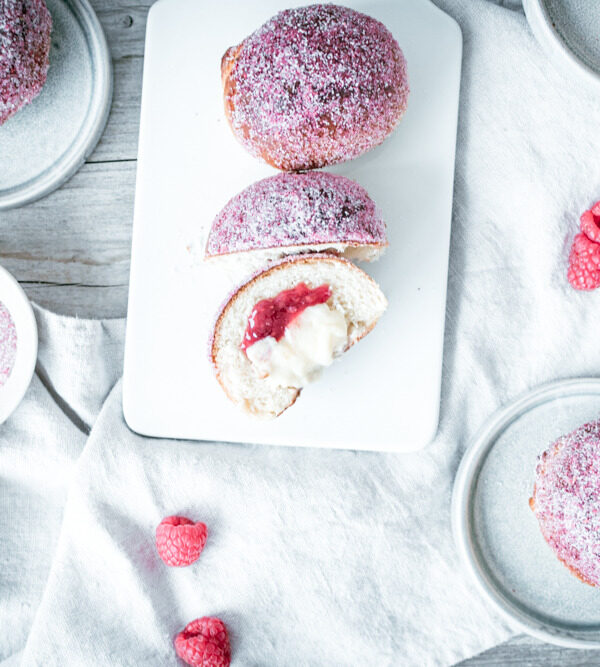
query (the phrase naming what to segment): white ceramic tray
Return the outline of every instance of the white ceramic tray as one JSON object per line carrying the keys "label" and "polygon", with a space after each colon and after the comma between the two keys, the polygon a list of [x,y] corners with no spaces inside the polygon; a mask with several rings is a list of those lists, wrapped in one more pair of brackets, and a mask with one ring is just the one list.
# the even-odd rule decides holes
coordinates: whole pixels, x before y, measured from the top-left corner
{"label": "white ceramic tray", "polygon": [[533,488],[537,456],[561,435],[569,433],[579,426],[600,417],[600,379],[584,378],[554,382],[533,390],[493,415],[482,428],[465,454],[456,477],[452,508],[453,529],[459,552],[483,594],[511,621],[530,634],[546,641],[570,647],[600,648],[600,598],[598,590],[579,581],[559,560],[543,538],[537,521],[528,504]]}
{"label": "white ceramic tray", "polygon": [[46,0],[53,22],[51,38],[50,64],[46,84],[32,103],[24,107],[0,127],[0,210],[21,206],[48,194],[70,178],[83,164],[95,147],[102,133],[108,117],[112,96],[112,64],[102,28],[88,0]]}
{"label": "white ceramic tray", "polygon": [[306,388],[296,404],[273,422],[255,421],[230,403],[215,380],[206,355],[208,335],[216,310],[233,285],[201,261],[203,238],[215,215],[232,196],[253,182],[276,171],[248,155],[232,136],[223,112],[220,70],[221,55],[280,9],[303,2],[276,1],[203,3],[196,0],[160,0],[150,11],[147,30],[123,393],[124,416],[132,429],[145,435],[223,441],[401,451],[420,449],[435,436],[438,420],[462,39],[458,24],[426,0],[351,1],[344,3],[383,21],[397,38],[407,57],[411,93],[407,112],[397,131],[379,147],[360,158],[331,169],[366,186],[387,220],[390,247],[380,262],[363,266],[378,281],[389,300],[389,307],[374,331],[325,372],[318,382]]}

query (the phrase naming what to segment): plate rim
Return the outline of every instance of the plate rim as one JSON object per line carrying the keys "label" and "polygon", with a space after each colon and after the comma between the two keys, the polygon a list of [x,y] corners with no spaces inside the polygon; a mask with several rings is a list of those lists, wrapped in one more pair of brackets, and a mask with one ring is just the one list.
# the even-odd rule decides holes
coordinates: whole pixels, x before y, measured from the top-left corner
{"label": "plate rim", "polygon": [[113,94],[113,70],[111,56],[103,29],[98,18],[88,0],[55,0],[66,6],[84,29],[84,35],[93,65],[93,84],[88,110],[79,134],[51,167],[23,183],[0,191],[0,211],[19,207],[33,202],[51,193],[67,181],[81,168],[100,140],[109,117]]}
{"label": "plate rim", "polygon": [[21,403],[31,383],[36,368],[39,337],[36,318],[30,301],[17,279],[6,269],[0,265],[0,287],[5,285],[10,301],[16,301],[18,306],[16,310],[6,304],[7,300],[1,292],[0,299],[6,306],[15,325],[21,336],[25,333],[25,339],[20,342],[17,337],[17,349],[15,361],[12,371],[6,382],[0,389],[0,396],[5,390],[12,392],[4,402],[0,402],[0,425],[5,422]]}
{"label": "plate rim", "polygon": [[546,50],[548,54],[563,65],[577,71],[579,75],[596,86],[600,84],[600,72],[591,67],[572,50],[554,26],[552,19],[545,4],[544,0],[523,0],[523,8],[529,25],[540,45]]}
{"label": "plate rim", "polygon": [[600,377],[584,376],[551,381],[537,386],[520,394],[513,400],[502,406],[486,419],[469,443],[458,467],[453,488],[451,503],[451,524],[454,541],[463,565],[468,571],[475,582],[479,591],[504,619],[528,634],[543,641],[568,648],[587,649],[600,648],[600,639],[588,639],[572,637],[562,631],[550,632],[542,622],[535,623],[526,613],[519,615],[514,607],[507,603],[485,575],[473,548],[473,540],[470,520],[472,491],[486,456],[494,445],[489,442],[491,438],[503,429],[516,417],[528,409],[538,406],[550,399],[557,390],[571,390],[591,385],[600,392]]}

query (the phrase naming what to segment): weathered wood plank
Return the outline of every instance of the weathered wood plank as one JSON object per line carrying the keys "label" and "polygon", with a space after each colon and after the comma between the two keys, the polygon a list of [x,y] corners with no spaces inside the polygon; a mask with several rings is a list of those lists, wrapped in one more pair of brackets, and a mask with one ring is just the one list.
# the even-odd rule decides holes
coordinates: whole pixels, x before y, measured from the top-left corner
{"label": "weathered wood plank", "polygon": [[113,62],[114,72],[114,84],[113,103],[105,131],[97,146],[86,162],[101,162],[132,160],[137,159],[137,149],[139,129],[139,117],[141,97],[143,62],[143,56],[129,56]]}
{"label": "weathered wood plank", "polygon": [[[24,208],[0,213],[0,262],[22,282],[27,292],[36,299],[43,295],[42,305],[66,314],[78,314],[82,316],[102,316],[98,308],[102,305],[102,315],[123,316],[126,312],[126,286],[128,282],[135,174],[136,162],[122,162],[105,164],[87,164],[64,186],[47,197]],[[102,300],[99,305],[98,288],[104,288]],[[76,298],[70,294],[71,287],[77,288]],[[86,304],[85,285],[90,287]],[[111,297],[109,286],[116,287]],[[69,310],[72,304],[78,310]]]}
{"label": "weathered wood plank", "polygon": [[126,309],[128,289],[128,285],[95,286],[71,284],[67,285],[53,284],[21,283],[29,298],[41,306],[60,314],[89,319],[117,318],[122,316]]}
{"label": "weathered wood plank", "polygon": [[131,56],[143,56],[147,13],[154,0],[141,0],[137,2],[113,0],[90,0],[103,27],[113,59],[118,60]]}
{"label": "weathered wood plank", "polygon": [[528,636],[523,635],[458,664],[462,667],[503,667],[512,665],[522,667],[539,667],[543,665],[547,667],[572,667],[595,666],[600,665],[600,652],[593,650],[584,650],[568,649],[544,643]]}
{"label": "weathered wood plank", "polygon": [[137,143],[139,128],[139,116],[142,82],[144,43],[147,14],[152,1],[144,0],[135,4],[116,0],[95,0],[93,4],[104,30],[113,60],[114,76],[114,91],[111,112],[104,134],[93,154],[89,158],[90,162],[101,161],[135,159],[137,155]]}

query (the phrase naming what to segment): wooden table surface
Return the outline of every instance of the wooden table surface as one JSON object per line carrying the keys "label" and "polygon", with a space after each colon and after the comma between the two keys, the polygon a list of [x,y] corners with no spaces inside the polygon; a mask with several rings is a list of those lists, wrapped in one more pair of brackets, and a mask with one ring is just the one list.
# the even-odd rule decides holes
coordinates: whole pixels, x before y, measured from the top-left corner
{"label": "wooden table surface", "polygon": [[[15,275],[31,298],[41,305],[63,314],[98,318],[126,316],[128,280],[144,43],[145,23],[150,0],[91,0],[104,28],[113,59],[114,69],[114,99],[108,124],[100,143],[81,170],[66,184],[48,197],[20,209],[0,213],[0,263]],[[553,666],[600,665],[600,652],[564,649],[546,644],[522,635],[461,664],[470,666],[541,665]],[[516,0],[495,0],[500,4],[513,5]]]}

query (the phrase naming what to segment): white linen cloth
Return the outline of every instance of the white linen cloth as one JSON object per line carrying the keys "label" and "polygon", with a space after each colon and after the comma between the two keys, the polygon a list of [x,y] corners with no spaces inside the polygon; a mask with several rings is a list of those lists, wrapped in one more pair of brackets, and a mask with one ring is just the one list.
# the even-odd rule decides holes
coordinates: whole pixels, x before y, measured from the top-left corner
{"label": "white linen cloth", "polygon": [[[437,0],[462,26],[465,46],[461,97],[440,428],[434,443],[418,454],[398,455],[143,439],[130,432],[122,419],[120,382],[123,321],[97,322],[61,318],[37,308],[41,338],[37,374],[23,403],[0,431],[0,658],[8,665],[176,665],[171,639],[189,621],[201,615],[219,615],[230,628],[234,665],[449,665],[506,639],[512,632],[483,601],[461,567],[451,539],[449,507],[453,477],[465,445],[487,415],[506,401],[543,381],[599,373],[600,292],[578,294],[565,283],[566,261],[579,213],[600,197],[597,138],[600,134],[600,94],[555,71],[532,38],[522,13],[477,0]],[[156,557],[153,531],[163,515],[184,514],[208,524],[210,538],[199,561],[187,569],[169,569]]]}

